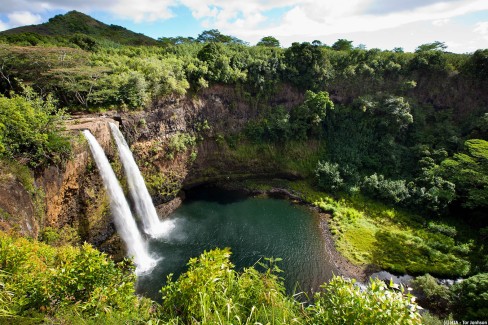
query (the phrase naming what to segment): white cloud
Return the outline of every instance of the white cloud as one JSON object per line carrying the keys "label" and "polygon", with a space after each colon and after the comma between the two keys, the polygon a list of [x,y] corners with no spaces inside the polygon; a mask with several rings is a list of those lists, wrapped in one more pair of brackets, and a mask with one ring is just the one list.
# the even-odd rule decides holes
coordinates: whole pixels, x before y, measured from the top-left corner
{"label": "white cloud", "polygon": [[483,35],[488,35],[488,21],[484,21],[486,22],[478,22],[475,27],[473,31],[474,32]]}
{"label": "white cloud", "polygon": [[0,20],[0,31],[2,31],[8,29],[8,25]]}
{"label": "white cloud", "polygon": [[105,10],[113,12],[114,14],[123,18],[134,20],[135,22],[148,21],[156,21],[162,19],[167,19],[174,16],[170,7],[174,5],[174,1],[170,0],[159,1],[149,0],[139,0],[135,1],[131,0],[120,0],[122,1],[117,1],[113,4],[107,4]]}
{"label": "white cloud", "polygon": [[230,29],[248,29],[257,28],[266,21],[266,12],[270,10],[294,5],[300,2],[299,0],[248,0],[244,1],[240,0],[178,0],[181,4],[189,8],[195,18],[203,20],[208,24],[223,30]]}
{"label": "white cloud", "polygon": [[449,23],[450,21],[450,19],[449,18],[445,18],[443,19],[439,19],[432,21],[432,25],[433,25],[437,27],[441,27]]}
{"label": "white cloud", "polygon": [[[295,5],[285,13],[280,21],[273,26],[251,25],[244,29],[240,26],[236,26],[231,22],[217,26],[225,32],[254,43],[264,36],[272,35],[278,38],[284,46],[288,46],[292,41],[298,41],[318,39],[324,41],[332,35],[338,36],[338,38],[346,38],[350,34],[367,32],[371,33],[388,30],[399,32],[401,27],[409,26],[413,28],[423,22],[429,22],[421,26],[426,29],[432,29],[433,22],[435,22],[437,32],[430,41],[438,40],[442,41],[451,36],[443,30],[450,22],[452,18],[479,11],[488,10],[488,0],[463,0],[444,2],[429,1],[430,5],[424,5],[396,11],[391,10],[386,14],[377,14],[367,13],[370,0],[354,0],[354,6],[344,5],[344,0],[331,0],[327,1],[313,0],[295,1]],[[386,37],[396,40],[397,46],[401,46],[402,39],[392,33]],[[420,38],[426,32],[415,30],[415,34]],[[371,46],[364,40],[359,39],[358,42]],[[253,2],[258,1],[247,0]]]}
{"label": "white cloud", "polygon": [[2,0],[2,5],[0,9],[0,13],[7,14],[12,12],[29,10],[29,12],[38,14],[51,10],[78,10],[87,13],[95,11],[103,11],[111,13],[120,18],[129,19],[137,22],[144,21],[155,21],[161,19],[167,19],[174,16],[170,8],[178,5],[178,0],[139,0],[135,1],[131,0]]}
{"label": "white cloud", "polygon": [[[57,10],[78,10],[89,14],[96,11],[110,13],[116,18],[121,18],[139,22],[156,21],[175,17],[174,7],[185,6],[204,29],[217,28],[223,32],[253,43],[265,36],[272,35],[278,38],[285,47],[293,42],[317,39],[330,44],[332,38],[346,38],[351,39],[357,35],[365,38],[354,40],[365,44],[370,48],[385,44],[386,39],[396,42],[396,46],[415,47],[406,41],[416,42],[417,46],[423,42],[444,41],[451,46],[462,50],[462,45],[475,40],[485,42],[478,45],[488,47],[485,39],[488,35],[488,22],[481,22],[476,25],[455,26],[454,18],[476,12],[488,10],[488,0],[414,0],[402,1],[380,0],[207,0],[24,0],[1,0],[0,12],[10,20],[0,21],[0,29],[11,28],[15,24],[31,24],[39,21],[39,13],[47,17],[47,12]],[[459,30],[463,30],[464,36],[460,36]]]}
{"label": "white cloud", "polygon": [[16,11],[7,14],[7,21],[0,21],[0,31],[20,26],[36,24],[40,23],[43,20],[39,14],[34,14],[30,12],[26,11]]}
{"label": "white cloud", "polygon": [[27,25],[31,25],[40,23],[42,20],[41,16],[37,14],[33,14],[27,11],[22,11],[18,12],[14,12],[7,15],[9,20],[8,24],[12,27]]}

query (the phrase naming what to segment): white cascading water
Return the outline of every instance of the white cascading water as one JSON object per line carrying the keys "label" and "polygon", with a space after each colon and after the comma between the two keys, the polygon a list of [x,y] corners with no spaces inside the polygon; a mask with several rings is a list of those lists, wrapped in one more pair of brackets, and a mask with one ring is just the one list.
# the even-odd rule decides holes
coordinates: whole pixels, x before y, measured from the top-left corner
{"label": "white cascading water", "polygon": [[122,189],[108,160],[102,148],[94,136],[87,130],[83,130],[84,135],[88,141],[91,151],[102,178],[106,190],[109,195],[111,209],[118,232],[125,243],[128,251],[128,255],[133,257],[136,265],[136,273],[140,274],[149,271],[156,265],[156,261],[149,256],[146,245],[139,231],[131,213],[129,205],[125,197]]}
{"label": "white cascading water", "polygon": [[118,148],[120,158],[122,162],[126,175],[130,193],[134,202],[135,209],[137,214],[142,221],[145,233],[155,238],[167,235],[175,226],[172,220],[161,221],[158,216],[150,195],[148,191],[143,177],[135,161],[131,151],[123,135],[117,126],[113,123],[109,123],[116,143]]}

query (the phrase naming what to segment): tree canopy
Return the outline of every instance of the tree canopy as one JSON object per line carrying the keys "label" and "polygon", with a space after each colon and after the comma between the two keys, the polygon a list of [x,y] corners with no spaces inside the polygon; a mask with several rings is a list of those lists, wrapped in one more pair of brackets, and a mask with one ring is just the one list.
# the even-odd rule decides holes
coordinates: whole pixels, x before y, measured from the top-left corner
{"label": "tree canopy", "polygon": [[279,40],[272,36],[265,36],[267,37],[264,37],[255,45],[259,46],[276,47],[280,47],[280,43]]}

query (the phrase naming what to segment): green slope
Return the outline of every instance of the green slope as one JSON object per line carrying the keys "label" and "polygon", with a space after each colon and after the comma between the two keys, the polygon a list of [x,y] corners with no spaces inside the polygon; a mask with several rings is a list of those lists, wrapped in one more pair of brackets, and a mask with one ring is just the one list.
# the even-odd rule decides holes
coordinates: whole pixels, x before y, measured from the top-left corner
{"label": "green slope", "polygon": [[75,11],[71,11],[63,15],[57,15],[45,23],[37,25],[22,26],[1,32],[0,35],[15,35],[29,33],[45,36],[50,36],[54,37],[59,36],[69,37],[78,34],[84,34],[92,37],[98,40],[106,40],[125,45],[155,45],[157,41],[149,37],[139,33],[135,33],[123,27],[115,25],[108,25],[80,12]]}

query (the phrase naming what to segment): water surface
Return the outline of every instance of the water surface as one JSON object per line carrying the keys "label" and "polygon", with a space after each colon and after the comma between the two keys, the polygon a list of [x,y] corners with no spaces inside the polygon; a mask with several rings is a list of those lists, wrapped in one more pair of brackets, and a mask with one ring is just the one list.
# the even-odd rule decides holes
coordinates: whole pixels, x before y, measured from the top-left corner
{"label": "water surface", "polygon": [[189,195],[182,205],[170,217],[175,221],[175,228],[168,238],[149,241],[149,251],[162,258],[150,274],[139,277],[137,291],[156,300],[160,300],[160,290],[169,273],[174,273],[176,277],[187,269],[186,264],[191,257],[197,257],[205,250],[216,248],[230,247],[232,252],[231,260],[238,270],[251,266],[264,257],[278,257],[284,259],[277,265],[284,271],[283,275],[288,293],[316,291],[322,283],[330,279],[333,273],[338,274],[337,269],[328,263],[329,259],[319,224],[320,218],[305,207],[294,205],[287,201],[278,199],[245,197],[235,192],[225,191],[207,187],[198,189]]}

